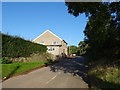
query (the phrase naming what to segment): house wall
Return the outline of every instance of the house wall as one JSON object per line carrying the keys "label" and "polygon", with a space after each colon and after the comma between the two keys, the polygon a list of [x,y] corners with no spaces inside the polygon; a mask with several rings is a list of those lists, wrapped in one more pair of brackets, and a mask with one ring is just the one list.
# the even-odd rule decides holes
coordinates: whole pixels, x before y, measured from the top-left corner
{"label": "house wall", "polygon": [[67,51],[67,45],[64,41],[60,42],[62,43],[62,46],[60,51],[62,52],[60,53],[65,53],[67,55],[68,54]]}
{"label": "house wall", "polygon": [[[67,56],[67,44],[62,40],[54,35],[48,31],[47,32],[43,34],[39,37],[33,41],[33,42],[41,44],[46,45],[49,50],[49,48],[53,48],[56,50],[51,51],[47,50],[48,52],[54,55],[58,55],[62,56],[62,55],[64,52]],[[59,42],[57,44],[53,44],[54,41]],[[45,43],[40,43],[43,42]]]}
{"label": "house wall", "polygon": [[45,45],[54,45],[53,42],[56,41],[59,43],[56,45],[61,45],[61,40],[52,34],[48,32],[47,34],[47,32],[35,40],[33,41],[37,43],[44,42]]}
{"label": "house wall", "polygon": [[54,55],[59,55],[60,53],[59,54],[60,48],[59,46],[47,46],[48,49],[52,49],[50,48],[54,49],[53,48],[55,49],[51,51],[47,50],[48,52]]}

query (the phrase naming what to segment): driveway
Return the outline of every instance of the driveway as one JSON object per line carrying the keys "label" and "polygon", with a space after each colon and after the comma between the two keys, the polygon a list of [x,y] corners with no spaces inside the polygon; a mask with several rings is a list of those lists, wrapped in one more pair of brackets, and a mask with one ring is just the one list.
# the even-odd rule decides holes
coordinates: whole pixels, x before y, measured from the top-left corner
{"label": "driveway", "polygon": [[85,58],[80,56],[81,57],[77,57],[68,59],[63,59],[53,65],[36,70],[27,74],[14,77],[10,78],[11,79],[5,80],[2,84],[3,88],[88,88],[88,84],[86,83],[87,81],[87,70],[88,66],[86,64],[86,60]]}

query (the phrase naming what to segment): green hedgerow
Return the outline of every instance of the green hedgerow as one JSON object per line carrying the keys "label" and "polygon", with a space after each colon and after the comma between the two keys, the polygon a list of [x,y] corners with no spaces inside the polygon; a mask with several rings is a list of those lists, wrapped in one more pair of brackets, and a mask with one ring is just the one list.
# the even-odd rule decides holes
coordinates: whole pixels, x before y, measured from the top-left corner
{"label": "green hedgerow", "polygon": [[2,56],[5,57],[14,57],[12,58],[17,57],[27,57],[34,53],[42,53],[46,52],[47,49],[46,46],[40,44],[34,43],[30,41],[25,40],[19,37],[15,37],[8,35],[2,34]]}

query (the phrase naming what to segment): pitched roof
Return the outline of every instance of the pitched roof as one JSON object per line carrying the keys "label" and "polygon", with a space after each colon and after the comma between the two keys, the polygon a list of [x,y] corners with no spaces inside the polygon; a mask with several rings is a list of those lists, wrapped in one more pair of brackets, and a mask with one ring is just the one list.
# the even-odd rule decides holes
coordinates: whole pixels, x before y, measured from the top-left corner
{"label": "pitched roof", "polygon": [[62,41],[64,39],[62,39],[55,34],[49,30],[47,30],[41,34],[36,38],[32,41],[34,41],[40,37],[47,32],[49,32]]}

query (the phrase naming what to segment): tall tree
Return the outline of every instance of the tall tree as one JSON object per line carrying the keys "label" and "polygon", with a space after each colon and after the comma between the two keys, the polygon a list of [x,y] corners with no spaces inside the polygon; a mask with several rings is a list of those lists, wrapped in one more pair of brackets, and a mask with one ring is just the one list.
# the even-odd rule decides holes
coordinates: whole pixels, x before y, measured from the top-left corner
{"label": "tall tree", "polygon": [[66,4],[68,7],[68,12],[73,15],[75,16],[79,16],[79,14],[85,13],[86,17],[90,18],[86,26],[84,33],[86,37],[85,41],[88,43],[89,47],[90,47],[88,51],[87,51],[90,56],[95,57],[92,59],[95,59],[101,57],[111,57],[118,56],[116,57],[120,58],[120,2],[116,3],[114,2],[110,3],[106,2],[89,2],[84,3],[80,2],[66,2]]}

